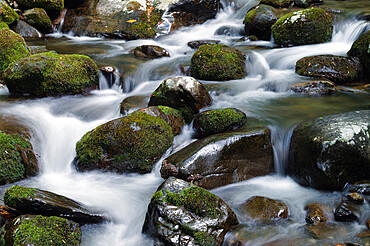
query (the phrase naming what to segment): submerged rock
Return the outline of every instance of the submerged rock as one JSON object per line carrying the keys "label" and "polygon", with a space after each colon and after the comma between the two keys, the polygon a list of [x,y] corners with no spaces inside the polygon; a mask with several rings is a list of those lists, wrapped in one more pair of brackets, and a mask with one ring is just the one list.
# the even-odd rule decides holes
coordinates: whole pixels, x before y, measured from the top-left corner
{"label": "submerged rock", "polygon": [[225,45],[217,44],[213,44],[209,45],[204,45],[199,48],[194,54],[191,59],[191,72],[192,76],[199,79],[210,80],[223,81],[243,78],[246,76],[245,61],[245,55],[240,51],[234,48]]}
{"label": "submerged rock", "polygon": [[4,80],[10,92],[14,94],[27,94],[38,97],[67,95],[83,93],[89,90],[97,88],[99,83],[99,78],[98,67],[92,59],[83,55],[61,55],[48,52],[50,53],[40,53],[14,62],[4,71]]}
{"label": "submerged rock", "polygon": [[253,196],[246,201],[242,206],[242,211],[247,214],[250,218],[265,221],[269,220],[282,219],[286,219],[288,216],[288,208],[286,204],[280,201],[268,198],[268,197],[257,196]]}
{"label": "submerged rock", "polygon": [[153,45],[144,45],[137,47],[131,52],[133,52],[135,56],[146,58],[154,58],[169,57],[170,55],[168,51],[163,48],[159,46]]}
{"label": "submerged rock", "polygon": [[220,42],[220,40],[200,40],[198,41],[192,41],[188,42],[188,46],[194,49],[198,49],[200,46],[210,44],[219,44]]}
{"label": "submerged rock", "polygon": [[195,115],[198,113],[201,108],[205,107],[210,105],[212,101],[211,97],[205,88],[200,82],[195,79],[191,77],[175,77],[173,78],[169,78],[163,81],[157,89],[152,93],[148,106],[166,106],[171,107],[180,111],[184,118],[186,123],[190,123]]}
{"label": "submerged rock", "polygon": [[342,83],[353,82],[357,80],[361,77],[362,73],[362,69],[361,65],[357,59],[348,58],[343,56],[325,55],[315,55],[317,56],[304,57],[297,61],[295,69],[299,75],[328,79],[337,83]]}
{"label": "submerged rock", "polygon": [[224,109],[221,109],[205,111],[198,114],[194,119],[193,128],[197,134],[201,137],[205,137],[214,134],[236,129],[244,124],[247,119],[245,113],[237,109],[233,108],[228,108]]}
{"label": "submerged rock", "polygon": [[309,9],[305,9],[301,10],[285,15],[278,20],[272,27],[272,33],[275,43],[284,46],[299,45],[314,44],[327,42],[331,40],[333,28],[333,15],[326,12],[322,9],[318,8],[313,8]]}
{"label": "submerged rock", "polygon": [[153,166],[172,144],[173,139],[173,135],[171,127],[161,119],[142,112],[135,112],[127,116],[113,120],[106,123],[85,134],[82,138],[76,145],[76,152],[75,163],[78,170],[83,171],[97,170],[110,171],[121,173],[149,173]]}
{"label": "submerged rock", "polygon": [[105,219],[102,215],[94,213],[83,205],[69,198],[47,191],[34,188],[31,188],[15,185],[5,191],[4,198],[4,203],[8,206],[24,214],[32,214],[48,216],[56,216],[63,217],[81,224],[92,223],[100,223]]}
{"label": "submerged rock", "polygon": [[270,6],[260,4],[256,7],[248,12],[245,17],[243,22],[245,25],[245,31],[247,36],[254,35],[261,40],[265,40],[269,41],[271,38],[271,28],[274,23],[278,20],[278,14],[276,9]]}
{"label": "submerged rock", "polygon": [[233,132],[212,135],[192,143],[186,147],[171,155],[162,162],[161,175],[164,179],[173,176],[189,181],[193,181],[194,184],[204,188],[210,189],[241,181],[258,176],[264,176],[274,171],[273,152],[270,140],[270,133],[267,129]]}
{"label": "submerged rock", "polygon": [[155,238],[155,242],[159,244],[170,245],[213,245],[218,246],[222,245],[224,235],[234,226],[238,224],[237,216],[222,199],[202,188],[194,186],[187,182],[171,177],[164,182],[153,196],[149,205],[143,228],[143,232]]}
{"label": "submerged rock", "polygon": [[0,23],[1,21],[7,24],[10,24],[16,21],[17,20],[19,20],[19,16],[18,15],[8,4],[5,0],[0,0]]}
{"label": "submerged rock", "polygon": [[55,216],[47,217],[39,215],[23,215],[18,217],[6,225],[5,226],[5,235],[3,236],[5,245],[32,245],[36,246],[47,245],[61,245],[76,246],[80,245],[81,237],[81,230],[79,224],[69,220]]}
{"label": "submerged rock", "polygon": [[222,35],[232,37],[241,36],[245,35],[243,28],[232,26],[221,26],[215,31],[214,35]]}
{"label": "submerged rock", "polygon": [[131,110],[131,112],[135,109],[142,108],[146,107],[148,104],[148,97],[146,96],[132,96],[125,98],[120,104],[120,113],[123,115],[127,115]]}
{"label": "submerged rock", "polygon": [[53,30],[51,21],[45,10],[40,8],[32,8],[34,9],[29,9],[24,12],[22,16],[26,22],[39,30],[44,33],[51,33]]}
{"label": "submerged rock", "polygon": [[353,183],[370,177],[370,110],[363,110],[334,115],[326,116],[310,121],[301,124],[296,127],[293,133],[290,145],[290,151],[287,169],[287,174],[293,176],[300,184],[310,186],[317,189],[334,190],[341,190],[348,183]]}
{"label": "submerged rock", "polygon": [[331,94],[339,92],[336,86],[333,82],[332,82],[324,80],[319,80],[315,81],[312,81],[295,84],[289,88],[292,92],[306,94],[310,95]]}
{"label": "submerged rock", "polygon": [[[20,20],[18,21],[17,21],[15,25],[12,26],[12,29],[17,33],[21,35],[22,37],[27,38],[39,38],[43,36],[38,30],[24,21]],[[29,49],[31,49],[30,47]]]}
{"label": "submerged rock", "polygon": [[357,57],[359,58],[361,63],[364,68],[364,71],[366,76],[370,76],[370,54],[369,50],[370,42],[370,30],[368,30],[368,31],[364,33],[352,44],[351,49],[346,53],[350,56],[353,57]]}

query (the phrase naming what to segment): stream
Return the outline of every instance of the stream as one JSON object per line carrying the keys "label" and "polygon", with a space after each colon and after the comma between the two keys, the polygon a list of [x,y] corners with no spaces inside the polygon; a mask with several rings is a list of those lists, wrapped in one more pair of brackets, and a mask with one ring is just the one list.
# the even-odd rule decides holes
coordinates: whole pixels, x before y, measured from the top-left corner
{"label": "stream", "polygon": [[[251,196],[260,195],[283,201],[288,205],[290,223],[255,232],[253,243],[248,245],[261,245],[276,240],[290,238],[305,238],[301,228],[305,224],[304,215],[304,205],[310,202],[322,202],[332,206],[341,199],[344,193],[338,192],[324,192],[300,186],[284,174],[289,148],[290,137],[295,125],[320,116],[357,110],[369,109],[370,101],[370,94],[356,89],[351,91],[330,96],[311,96],[289,93],[289,86],[312,79],[297,75],[294,70],[296,60],[307,56],[323,54],[345,55],[359,35],[370,28],[369,22],[355,18],[365,7],[370,8],[367,0],[340,1],[328,0],[325,6],[341,9],[345,14],[336,20],[332,40],[328,43],[285,48],[275,48],[273,42],[240,40],[241,36],[213,35],[218,28],[225,26],[242,29],[244,15],[258,1],[246,0],[241,3],[243,7],[236,11],[229,4],[215,18],[201,25],[183,28],[173,33],[160,36],[152,40],[141,40],[127,41],[75,36],[71,34],[54,33],[44,38],[26,40],[29,46],[45,46],[47,50],[54,50],[59,53],[88,55],[100,66],[108,65],[116,67],[126,77],[122,87],[117,79],[113,86],[109,87],[104,77],[100,78],[100,89],[86,96],[67,96],[55,98],[30,99],[26,98],[11,98],[6,87],[0,88],[0,114],[15,117],[20,120],[31,129],[32,137],[31,141],[39,161],[40,171],[39,176],[18,182],[19,185],[44,189],[63,195],[101,211],[110,221],[101,224],[82,226],[82,246],[107,246],[153,245],[152,240],[141,233],[146,211],[152,195],[163,181],[159,172],[161,161],[173,151],[184,147],[195,140],[191,126],[185,126],[181,135],[175,137],[173,146],[156,165],[152,172],[144,175],[130,174],[131,175],[96,172],[77,173],[72,163],[75,156],[75,145],[85,133],[110,120],[120,117],[119,106],[123,99],[132,96],[149,96],[165,78],[181,75],[180,66],[189,63],[194,50],[187,46],[188,41],[211,39],[219,40],[224,44],[232,46],[248,53],[247,64],[248,75],[243,79],[223,82],[205,81],[201,80],[213,97],[213,105],[202,110],[235,107],[245,112],[247,116],[258,119],[262,125],[268,126],[272,133],[272,141],[274,148],[276,174],[252,179],[212,190],[234,209],[240,222],[247,225],[249,223],[236,208]],[[158,45],[168,50],[172,56],[153,60],[138,58],[131,54],[130,50],[144,44]],[[337,236],[336,241],[350,240],[366,226],[355,223],[346,225],[347,234]],[[307,238],[304,245],[322,245],[322,241]],[[0,186],[1,197],[5,190],[14,184]],[[365,209],[369,214],[369,204]]]}

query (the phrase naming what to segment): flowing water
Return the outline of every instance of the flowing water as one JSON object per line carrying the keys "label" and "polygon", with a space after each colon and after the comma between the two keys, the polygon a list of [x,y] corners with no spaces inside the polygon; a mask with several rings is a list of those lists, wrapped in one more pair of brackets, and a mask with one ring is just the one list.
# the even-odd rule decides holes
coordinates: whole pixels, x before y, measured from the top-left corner
{"label": "flowing water", "polygon": [[[40,174],[36,177],[19,182],[19,184],[48,190],[69,197],[94,208],[107,216],[111,220],[100,225],[86,225],[82,227],[83,232],[82,245],[96,246],[101,245],[151,245],[152,241],[141,233],[147,207],[152,195],[163,180],[159,175],[160,160],[151,174],[142,175],[130,175],[95,172],[80,173],[75,170],[72,162],[75,155],[75,144],[86,132],[107,121],[120,117],[119,104],[124,98],[135,95],[149,96],[163,80],[171,76],[181,76],[180,65],[189,63],[194,50],[187,46],[187,42],[195,40],[214,39],[248,52],[247,65],[249,73],[244,79],[224,82],[202,81],[210,92],[214,101],[210,109],[233,107],[243,110],[249,117],[253,117],[271,129],[275,158],[276,175],[257,178],[219,188],[212,191],[223,198],[237,213],[240,222],[247,225],[248,221],[238,211],[238,206],[250,197],[256,195],[263,195],[286,202],[289,208],[291,224],[279,226],[275,229],[266,228],[266,233],[259,233],[249,245],[258,245],[280,239],[304,237],[301,228],[304,223],[304,205],[310,202],[321,202],[331,205],[340,200],[342,193],[327,193],[299,186],[288,177],[284,177],[284,172],[292,130],[296,124],[319,116],[369,108],[370,97],[368,93],[358,90],[331,96],[306,96],[293,94],[288,91],[289,86],[298,82],[310,80],[297,75],[294,71],[295,62],[302,57],[318,54],[345,55],[354,40],[363,32],[370,28],[369,23],[354,18],[359,14],[366,13],[367,0],[346,2],[327,1],[328,6],[341,9],[345,13],[336,22],[332,41],[328,43],[286,48],[275,48],[273,42],[241,40],[239,36],[214,35],[215,31],[224,25],[238,30],[243,29],[242,20],[245,14],[258,1],[250,0],[234,2],[220,12],[215,19],[194,27],[184,28],[169,35],[162,35],[153,40],[122,41],[83,37],[57,33],[43,39],[28,40],[29,45],[42,46],[60,53],[74,53],[85,54],[93,58],[99,66],[112,65],[126,77],[123,87],[119,86],[119,80],[115,81],[113,87],[109,88],[107,81],[101,76],[101,90],[92,92],[89,96],[68,96],[57,98],[29,99],[23,98],[15,100],[8,97],[7,88],[0,88],[0,114],[17,117],[32,130],[32,142],[40,164]],[[129,51],[142,44],[153,44],[162,46],[170,52],[171,57],[152,60],[146,60],[134,57]],[[191,126],[185,126],[182,134],[176,137],[173,146],[164,157],[194,141]],[[365,227],[358,224],[349,225],[346,236],[335,238],[340,242],[351,238]],[[304,244],[313,245],[322,245],[321,241],[307,239]],[[1,194],[7,188],[12,185],[1,186]],[[232,10],[236,5],[240,6],[238,11]]]}

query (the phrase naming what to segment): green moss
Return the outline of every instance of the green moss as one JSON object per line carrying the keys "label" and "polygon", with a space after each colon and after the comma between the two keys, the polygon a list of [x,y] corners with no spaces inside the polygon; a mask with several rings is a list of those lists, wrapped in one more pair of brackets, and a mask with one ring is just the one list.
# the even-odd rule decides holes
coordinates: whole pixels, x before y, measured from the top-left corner
{"label": "green moss", "polygon": [[10,24],[17,20],[19,20],[19,17],[17,13],[11,8],[9,6],[4,0],[0,0],[0,21],[2,21],[6,23],[6,24]]}
{"label": "green moss", "polygon": [[158,190],[160,191],[155,192],[152,197],[151,199],[152,200],[150,201],[155,203],[159,201],[164,195],[162,191],[163,190]]}
{"label": "green moss", "polygon": [[47,11],[59,11],[63,10],[64,6],[64,0],[17,0],[17,2],[22,8],[27,9],[37,8],[41,8]]}
{"label": "green moss", "polygon": [[4,22],[0,21],[0,29],[5,28],[9,29],[9,26]]}
{"label": "green moss", "polygon": [[244,21],[243,19],[243,24],[250,23],[256,16],[257,12],[257,8],[255,8],[251,10],[245,15]]}
{"label": "green moss", "polygon": [[4,198],[4,203],[8,206],[15,208],[18,204],[22,203],[22,199],[28,198],[29,197],[33,197],[35,196],[34,191],[37,189],[33,188],[23,187],[21,186],[15,185],[5,191]]}
{"label": "green moss", "polygon": [[51,245],[56,246],[68,245],[71,246],[77,246],[80,244],[81,232],[80,228],[75,226],[71,229],[71,222],[63,218],[57,217],[56,216],[46,217],[39,215],[35,217],[30,219],[25,219],[23,222],[14,233],[13,237],[14,239],[14,246],[26,245],[49,246]]}
{"label": "green moss", "polygon": [[165,201],[173,205],[178,206],[184,206],[184,208],[200,216],[215,218],[220,215],[220,211],[218,209],[218,200],[217,196],[202,188],[193,186],[184,190],[180,193],[167,192],[165,199]]}
{"label": "green moss", "polygon": [[135,38],[138,39],[143,39],[154,38],[154,37],[156,34],[156,30],[151,26],[147,23],[143,22],[141,22],[133,24],[129,30],[130,35]]}
{"label": "green moss", "polygon": [[161,111],[167,115],[177,117],[182,119],[182,117],[181,113],[177,110],[167,106],[158,106],[158,107]]}
{"label": "green moss", "polygon": [[202,45],[194,54],[191,59],[191,75],[196,78],[208,80],[213,80],[222,81],[234,79],[239,79],[243,78],[246,74],[245,65],[245,56],[238,50],[234,48],[224,45],[216,44],[211,44],[209,45]]}
{"label": "green moss", "polygon": [[1,29],[0,30],[0,70],[4,70],[13,62],[26,57],[30,56],[30,53],[24,40],[20,35],[7,28],[3,28]]}
{"label": "green moss", "polygon": [[52,23],[49,17],[45,11],[44,9],[38,8],[32,8],[34,9],[26,10],[23,14],[23,16],[26,22],[41,31],[45,33],[48,33],[52,31]]}
{"label": "green moss", "polygon": [[200,245],[205,246],[213,246],[217,245],[217,240],[216,238],[211,236],[209,233],[203,232],[198,232],[194,234],[194,238],[196,242]]}
{"label": "green moss", "polygon": [[264,4],[279,8],[289,7],[288,6],[290,5],[291,1],[292,0],[261,0],[260,3],[260,4]]}
{"label": "green moss", "polygon": [[275,43],[286,46],[293,45],[300,45],[321,43],[330,41],[332,36],[333,26],[333,21],[334,17],[320,8],[313,8],[309,9],[305,9],[301,10],[285,15],[278,20],[272,27],[272,32]]}
{"label": "green moss", "polygon": [[351,49],[346,53],[350,56],[359,57],[360,61],[364,68],[365,72],[369,77],[370,73],[370,30],[360,35],[360,37],[352,44]]}

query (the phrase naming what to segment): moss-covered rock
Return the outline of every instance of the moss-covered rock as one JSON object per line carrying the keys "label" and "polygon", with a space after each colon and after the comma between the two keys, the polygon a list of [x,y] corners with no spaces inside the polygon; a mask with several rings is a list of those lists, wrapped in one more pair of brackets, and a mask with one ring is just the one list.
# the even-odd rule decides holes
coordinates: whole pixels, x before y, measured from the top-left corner
{"label": "moss-covered rock", "polygon": [[193,128],[200,137],[204,137],[210,135],[227,131],[235,129],[243,125],[246,120],[246,116],[244,112],[234,108],[228,108],[224,109],[212,110],[202,112],[197,115],[194,119]]}
{"label": "moss-covered rock", "polygon": [[289,89],[293,92],[298,93],[312,95],[331,94],[336,93],[339,91],[335,84],[332,82],[324,80],[319,80],[315,81],[312,81],[304,82],[292,85]]}
{"label": "moss-covered rock", "polygon": [[34,8],[25,11],[22,16],[27,23],[33,26],[44,33],[49,33],[53,31],[52,24],[52,23],[49,17],[44,9],[38,8]]}
{"label": "moss-covered rock", "polygon": [[153,196],[149,205],[145,221],[143,228],[143,232],[155,238],[156,243],[168,245],[209,245],[218,246],[222,245],[224,236],[231,227],[238,224],[238,221],[235,214],[223,200],[206,190],[202,188],[194,186],[187,182],[171,177],[164,182]]}
{"label": "moss-covered rock", "polygon": [[5,24],[10,24],[17,20],[19,20],[19,17],[17,13],[8,5],[6,1],[2,0],[0,0],[0,21],[7,23]]}
{"label": "moss-covered rock", "polygon": [[291,2],[291,0],[261,0],[260,3],[261,4],[269,5],[277,8],[282,8],[289,7],[289,6]]}
{"label": "moss-covered rock", "polygon": [[5,236],[5,245],[10,245],[19,246],[23,245],[46,246],[54,245],[55,246],[66,246],[64,245],[76,246],[80,245],[81,237],[81,231],[80,226],[76,223],[63,218],[53,216],[49,217],[38,215],[22,215],[12,221],[5,226],[6,231]]}
{"label": "moss-covered rock", "polygon": [[278,200],[275,200],[267,197],[257,196],[253,196],[246,201],[242,206],[242,210],[249,218],[264,221],[269,220],[282,219],[286,219],[288,216],[288,208],[286,204]]}
{"label": "moss-covered rock", "polygon": [[92,59],[83,55],[61,55],[49,52],[51,53],[42,53],[30,56],[30,57],[18,60],[12,63],[4,72],[4,80],[10,92],[14,94],[27,94],[38,97],[51,96],[58,96],[62,95],[83,93],[89,90],[97,88],[99,83],[99,78],[98,67]]}
{"label": "moss-covered rock", "polygon": [[133,50],[131,51],[133,52],[135,56],[146,58],[155,58],[168,57],[170,56],[169,52],[165,49],[159,46],[153,45],[143,45],[137,47]]}
{"label": "moss-covered rock", "polygon": [[5,22],[1,21],[0,22],[0,29],[4,28],[8,28],[9,30],[9,27]]}
{"label": "moss-covered rock", "polygon": [[202,45],[194,54],[191,59],[191,75],[196,78],[200,79],[209,80],[223,81],[227,80],[240,79],[246,76],[245,61],[245,55],[237,49],[225,45],[217,44],[212,44],[210,45]]}
{"label": "moss-covered rock", "polygon": [[45,10],[46,11],[53,11],[58,12],[63,10],[64,6],[64,0],[17,0],[18,5],[19,3],[20,8],[24,9],[41,8]]}
{"label": "moss-covered rock", "polygon": [[20,35],[7,28],[3,28],[1,29],[0,30],[0,70],[5,70],[9,65],[9,64],[22,58],[24,58],[30,56],[30,53],[24,40]]}
{"label": "moss-covered rock", "polygon": [[78,170],[83,171],[93,170],[97,169],[107,171],[112,171],[120,173],[128,173],[132,172],[143,173],[147,173],[151,171],[154,164],[165,152],[172,144],[173,136],[171,127],[161,119],[142,112],[135,112],[127,116],[114,120],[99,126],[93,130],[85,134],[76,146],[76,154],[75,163]]}
{"label": "moss-covered rock", "polygon": [[360,35],[360,36],[352,45],[350,50],[346,53],[350,56],[359,58],[362,65],[364,67],[365,75],[369,77],[370,75],[370,30]]}
{"label": "moss-covered rock", "polygon": [[333,15],[328,13],[320,8],[310,8],[301,10],[285,15],[278,20],[272,27],[272,33],[275,43],[283,46],[300,45],[322,43],[330,41],[332,36],[333,26]]}
{"label": "moss-covered rock", "polygon": [[317,55],[315,56],[305,57],[297,61],[295,69],[298,74],[303,76],[316,77],[324,79],[328,79],[335,82],[339,84],[342,83],[354,82],[359,79],[362,75],[363,70],[361,65],[358,60],[359,59],[354,58],[354,59],[342,56],[326,55]]}
{"label": "moss-covered rock", "polygon": [[243,22],[245,25],[245,29],[246,35],[250,36],[251,35],[255,35],[258,39],[265,40],[269,41],[271,37],[271,28],[274,23],[278,20],[278,14],[275,8],[265,5],[258,5],[257,7],[251,10],[247,13]]}
{"label": "moss-covered rock", "polygon": [[294,0],[294,5],[298,7],[305,8],[306,8],[312,4],[321,4],[325,1],[321,0]]}
{"label": "moss-covered rock", "polygon": [[198,81],[191,77],[177,77],[173,78],[169,78],[163,81],[160,85],[152,94],[148,106],[166,106],[171,107],[180,111],[184,118],[186,123],[190,123],[195,115],[198,113],[201,108],[205,107],[210,105],[212,100],[211,97],[203,85]]}

